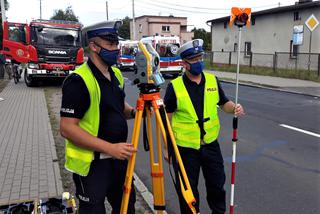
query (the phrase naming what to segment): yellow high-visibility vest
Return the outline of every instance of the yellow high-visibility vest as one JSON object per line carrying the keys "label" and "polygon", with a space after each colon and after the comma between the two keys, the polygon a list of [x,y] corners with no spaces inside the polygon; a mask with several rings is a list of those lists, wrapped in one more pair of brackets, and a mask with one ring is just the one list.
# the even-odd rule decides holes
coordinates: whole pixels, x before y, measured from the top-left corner
{"label": "yellow high-visibility vest", "polygon": [[[93,136],[97,137],[99,129],[100,119],[100,105],[101,93],[99,85],[88,65],[85,63],[76,69],[75,73],[79,75],[84,81],[87,88],[89,92],[90,98],[90,104],[89,108],[79,123],[80,127],[85,130]],[[67,170],[82,176],[87,176],[89,172],[91,163],[94,158],[94,151],[83,148],[77,146],[67,139],[65,139],[66,144],[65,149],[65,167]],[[112,67],[116,77],[119,81],[122,89],[124,85],[124,80],[122,76],[121,72],[117,67]]]}
{"label": "yellow high-visibility vest", "polygon": [[[172,127],[175,138],[177,145],[184,147],[196,149],[200,148],[201,135],[199,125],[197,122],[199,120],[187,90],[183,82],[183,77],[178,77],[172,81],[173,88],[177,99],[177,107],[176,111],[172,115]],[[206,134],[204,136],[204,142],[208,144],[212,142],[218,138],[220,128],[220,124],[217,111],[217,104],[219,101],[219,96],[218,87],[217,83],[216,78],[213,74],[204,73],[205,80],[203,115],[202,119],[209,118],[209,120],[203,123]]]}

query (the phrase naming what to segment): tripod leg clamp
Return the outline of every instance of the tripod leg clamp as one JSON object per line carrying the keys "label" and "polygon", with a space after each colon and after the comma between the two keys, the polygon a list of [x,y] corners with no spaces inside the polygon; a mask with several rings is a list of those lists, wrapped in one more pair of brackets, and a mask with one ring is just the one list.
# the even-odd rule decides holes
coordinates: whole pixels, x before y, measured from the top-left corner
{"label": "tripod leg clamp", "polygon": [[166,206],[154,205],[154,209],[157,210],[165,210],[166,208]]}
{"label": "tripod leg clamp", "polygon": [[151,175],[153,177],[163,177],[164,175],[164,173],[162,172],[152,172]]}
{"label": "tripod leg clamp", "polygon": [[123,186],[123,192],[126,193],[130,193],[131,191],[131,187],[129,187]]}

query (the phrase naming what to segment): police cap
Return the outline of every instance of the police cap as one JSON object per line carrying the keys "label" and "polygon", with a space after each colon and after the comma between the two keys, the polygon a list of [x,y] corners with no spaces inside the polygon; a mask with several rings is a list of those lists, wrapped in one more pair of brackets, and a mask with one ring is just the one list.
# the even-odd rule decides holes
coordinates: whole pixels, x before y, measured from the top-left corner
{"label": "police cap", "polygon": [[89,39],[96,37],[100,37],[101,38],[109,41],[118,43],[119,41],[118,34],[118,30],[121,26],[122,25],[122,21],[103,21],[105,22],[101,22],[88,26],[84,27],[82,30],[82,36],[84,44],[84,46],[87,46],[88,44]]}
{"label": "police cap", "polygon": [[190,59],[203,55],[204,52],[203,47],[203,40],[201,39],[197,39],[190,41],[186,43],[181,46],[177,53],[183,59]]}

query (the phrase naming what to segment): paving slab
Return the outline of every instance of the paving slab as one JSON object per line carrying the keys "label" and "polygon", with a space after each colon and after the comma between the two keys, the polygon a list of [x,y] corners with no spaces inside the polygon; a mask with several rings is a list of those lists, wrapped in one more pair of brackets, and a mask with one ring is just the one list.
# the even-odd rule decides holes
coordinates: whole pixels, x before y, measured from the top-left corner
{"label": "paving slab", "polygon": [[42,88],[29,88],[23,83],[14,84],[12,80],[0,94],[2,100],[0,103],[0,205],[17,201],[34,200],[41,197],[52,197],[61,195],[63,190],[60,175],[55,148],[44,92]]}

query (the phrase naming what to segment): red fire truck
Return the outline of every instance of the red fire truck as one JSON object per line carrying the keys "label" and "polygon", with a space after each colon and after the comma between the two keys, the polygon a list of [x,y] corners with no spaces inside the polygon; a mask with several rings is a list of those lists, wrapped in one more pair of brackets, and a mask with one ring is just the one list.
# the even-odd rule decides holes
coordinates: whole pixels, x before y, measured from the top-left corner
{"label": "red fire truck", "polygon": [[27,86],[33,86],[38,80],[46,78],[64,78],[75,69],[76,66],[82,64],[84,60],[84,51],[81,45],[81,24],[77,22],[54,20],[35,20],[28,24],[4,22],[3,27],[3,48],[2,53],[5,55],[7,59],[11,59],[12,63],[26,63],[27,67],[24,72],[24,78]]}

